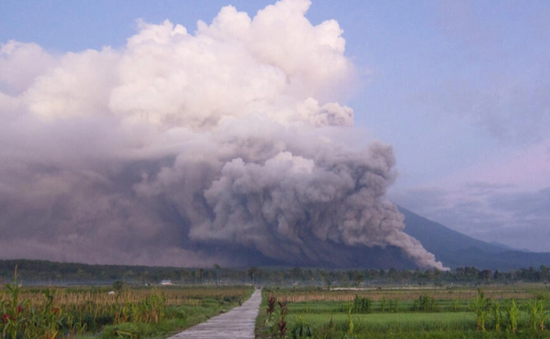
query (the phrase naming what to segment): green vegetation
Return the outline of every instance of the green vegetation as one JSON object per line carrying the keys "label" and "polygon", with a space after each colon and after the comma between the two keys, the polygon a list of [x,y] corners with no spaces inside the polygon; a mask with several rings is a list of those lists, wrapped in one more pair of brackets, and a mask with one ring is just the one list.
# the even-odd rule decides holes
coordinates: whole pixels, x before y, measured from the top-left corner
{"label": "green vegetation", "polygon": [[371,311],[372,300],[368,298],[361,297],[357,294],[354,300],[352,310],[356,313],[370,313]]}
{"label": "green vegetation", "polygon": [[5,289],[0,289],[0,339],[23,339],[98,338],[102,339],[121,338],[149,338],[180,331],[203,321],[237,305],[243,300],[249,297],[253,290],[249,287],[199,287],[129,288],[117,283],[112,287],[119,293],[109,293],[111,287],[91,288],[87,287],[46,289],[21,287],[16,277],[12,284],[6,284]]}
{"label": "green vegetation", "polygon": [[[329,291],[317,288],[265,288],[263,294],[265,310],[279,302],[286,302],[286,312],[284,318],[288,329],[284,338],[464,338],[550,338],[550,331],[546,330],[549,320],[550,300],[536,296],[546,296],[546,285],[486,286],[487,290],[470,288],[450,289],[426,289],[398,288],[387,290],[372,289],[368,290],[337,290]],[[277,330],[276,322],[266,320],[276,318],[276,309],[270,316],[267,311],[260,312],[256,330],[257,338],[283,338]]]}
{"label": "green vegetation", "polygon": [[[264,298],[256,330],[258,338],[533,338],[550,338],[548,327],[550,304],[550,275],[546,266],[502,272],[465,267],[449,272],[433,270],[330,270],[299,268],[261,268],[231,269],[214,265],[210,268],[188,269],[159,267],[111,266],[55,263],[44,261],[0,261],[0,321],[1,339],[52,338],[158,338],[201,322],[244,301],[253,290],[238,285],[254,283],[271,286],[263,290]],[[5,281],[10,282],[16,264],[21,264],[19,274],[22,279],[2,287]],[[164,280],[170,280],[174,285],[152,287]],[[48,289],[33,286],[52,285]]]}
{"label": "green vegetation", "polygon": [[432,312],[436,310],[435,303],[435,299],[427,295],[420,295],[417,300],[414,300],[412,310],[415,311]]}
{"label": "green vegetation", "polygon": [[274,286],[286,286],[293,285],[326,287],[328,291],[333,287],[356,287],[394,285],[400,286],[409,285],[425,286],[429,285],[442,286],[451,284],[462,285],[510,284],[531,282],[536,283],[550,283],[550,271],[544,264],[538,269],[531,267],[503,272],[488,270],[479,270],[473,267],[458,267],[452,271],[424,270],[400,270],[392,269],[386,270],[372,269],[332,270],[301,268],[223,268],[216,264],[209,268],[195,268],[191,269],[170,267],[123,266],[109,265],[90,265],[74,263],[61,263],[33,260],[0,260],[0,285],[11,280],[15,266],[19,266],[19,276],[25,284],[50,285],[72,285],[111,284],[117,280],[130,285],[159,284],[162,280],[170,280],[179,284],[236,284],[253,283]]}

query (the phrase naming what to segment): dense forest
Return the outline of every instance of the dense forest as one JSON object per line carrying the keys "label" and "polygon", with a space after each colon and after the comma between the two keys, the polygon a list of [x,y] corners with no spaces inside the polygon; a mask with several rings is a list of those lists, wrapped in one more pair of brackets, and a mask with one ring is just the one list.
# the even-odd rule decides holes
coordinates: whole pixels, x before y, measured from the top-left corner
{"label": "dense forest", "polygon": [[269,267],[225,268],[214,265],[209,268],[187,268],[109,265],[92,265],[77,263],[64,263],[35,260],[0,260],[0,285],[12,280],[16,265],[18,278],[26,285],[49,285],[110,284],[116,281],[122,281],[128,284],[157,284],[167,280],[175,284],[237,284],[250,283],[272,285],[359,286],[394,284],[434,284],[438,285],[451,284],[475,284],[529,282],[550,282],[550,272],[546,266],[525,268],[503,272],[466,267],[444,272],[436,270],[377,270],[373,269],[329,270],[322,269]]}

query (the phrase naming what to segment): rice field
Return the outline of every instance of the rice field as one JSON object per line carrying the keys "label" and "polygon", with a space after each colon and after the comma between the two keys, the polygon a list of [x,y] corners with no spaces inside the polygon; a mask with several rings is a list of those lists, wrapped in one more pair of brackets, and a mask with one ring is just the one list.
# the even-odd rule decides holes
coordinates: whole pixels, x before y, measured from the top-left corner
{"label": "rice field", "polygon": [[474,287],[426,288],[397,287],[387,288],[325,290],[320,288],[266,288],[263,292],[263,305],[257,323],[257,338],[415,338],[550,338],[550,332],[547,328],[550,324],[550,297],[548,289],[544,284],[516,284],[518,285],[486,286],[479,290]]}

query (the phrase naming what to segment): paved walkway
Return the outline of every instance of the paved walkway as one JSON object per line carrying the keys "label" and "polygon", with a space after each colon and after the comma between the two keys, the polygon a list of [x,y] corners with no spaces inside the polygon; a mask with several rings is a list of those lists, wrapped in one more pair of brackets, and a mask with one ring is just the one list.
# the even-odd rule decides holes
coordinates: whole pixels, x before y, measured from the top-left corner
{"label": "paved walkway", "polygon": [[230,311],[210,319],[167,339],[220,339],[224,338],[239,339],[254,339],[254,333],[256,318],[259,312],[259,308],[261,301],[261,290],[256,289],[250,299],[245,302],[242,306],[236,307]]}

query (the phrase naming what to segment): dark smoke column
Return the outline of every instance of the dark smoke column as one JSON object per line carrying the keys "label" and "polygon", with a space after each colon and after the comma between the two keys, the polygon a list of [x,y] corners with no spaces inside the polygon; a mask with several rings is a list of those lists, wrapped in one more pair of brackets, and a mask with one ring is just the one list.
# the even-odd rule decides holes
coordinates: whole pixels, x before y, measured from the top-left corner
{"label": "dark smoke column", "polygon": [[[178,167],[164,173],[168,185],[156,186],[156,191],[169,192],[175,200],[179,196],[182,215],[193,214],[187,219],[190,225],[189,236],[192,241],[206,247],[220,245],[237,250],[242,247],[256,250],[278,262],[291,265],[324,265],[348,267],[361,265],[360,254],[363,248],[385,248],[389,246],[397,247],[419,267],[445,269],[418,241],[403,232],[403,217],[392,204],[384,200],[387,185],[394,180],[393,168],[395,161],[391,147],[376,143],[361,151],[350,152],[335,144],[323,142],[321,138],[307,141],[290,137],[290,133],[281,133],[271,138],[256,140],[243,135],[237,141],[240,147],[228,147],[236,151],[233,155],[210,153],[217,161],[208,161],[219,166],[206,166],[204,162],[197,163],[187,158],[177,161]],[[175,182],[206,182],[184,199],[171,188]],[[276,144],[284,145],[284,150],[269,150],[269,145]],[[265,153],[253,153],[257,148],[266,149]],[[205,178],[204,173],[216,173],[209,179]],[[248,140],[249,148],[242,146],[242,140]],[[186,178],[185,173],[192,173],[199,176]],[[225,147],[231,143],[226,140]],[[196,170],[199,165],[203,171]]]}

